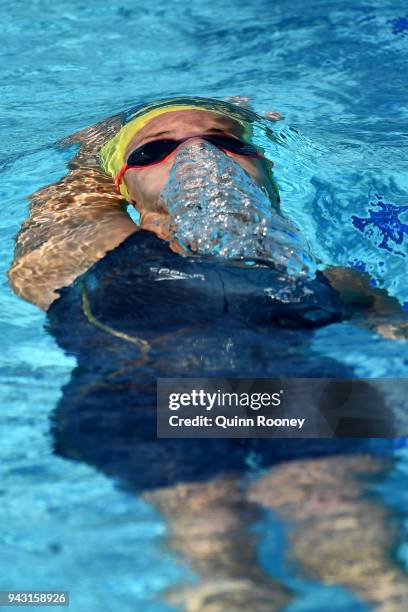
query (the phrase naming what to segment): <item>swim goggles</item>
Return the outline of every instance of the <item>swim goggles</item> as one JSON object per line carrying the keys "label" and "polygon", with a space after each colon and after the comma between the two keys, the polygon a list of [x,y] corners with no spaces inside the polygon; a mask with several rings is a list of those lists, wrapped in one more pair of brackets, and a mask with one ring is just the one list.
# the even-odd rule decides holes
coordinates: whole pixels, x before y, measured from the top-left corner
{"label": "swim goggles", "polygon": [[121,168],[115,178],[115,187],[119,189],[125,173],[128,169],[135,168],[144,168],[162,162],[183,143],[192,138],[199,138],[209,142],[224,151],[249,157],[263,157],[262,153],[253,145],[231,136],[222,134],[220,135],[199,135],[189,136],[178,140],[172,139],[162,139],[149,142],[135,149],[129,156],[126,162]]}

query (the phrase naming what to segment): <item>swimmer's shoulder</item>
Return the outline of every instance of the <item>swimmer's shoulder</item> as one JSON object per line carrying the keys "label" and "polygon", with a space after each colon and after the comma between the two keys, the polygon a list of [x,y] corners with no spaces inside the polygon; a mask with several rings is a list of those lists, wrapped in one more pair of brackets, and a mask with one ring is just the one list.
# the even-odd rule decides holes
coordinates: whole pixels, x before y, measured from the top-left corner
{"label": "swimmer's shoulder", "polygon": [[339,294],[344,305],[352,309],[370,311],[383,314],[395,314],[401,312],[401,306],[398,300],[389,294],[386,290],[373,286],[371,279],[368,273],[351,268],[337,266],[333,266],[324,270],[323,274],[327,278],[331,285]]}
{"label": "swimmer's shoulder", "polygon": [[408,341],[408,316],[397,299],[389,294],[386,290],[373,286],[369,274],[351,268],[332,267],[325,270],[324,274],[333,288],[339,292],[341,300],[348,308],[350,316],[356,324],[369,329],[388,339]]}
{"label": "swimmer's shoulder", "polygon": [[102,169],[99,158],[99,150],[122,126],[122,115],[115,115],[77,132],[58,142],[56,146],[63,147],[79,145],[68,165],[69,172],[55,183],[43,187],[29,197],[30,203],[29,214],[16,237],[14,257],[8,273],[9,285],[20,296],[46,310],[58,297],[57,290],[67,285],[138,229],[126,211],[127,202],[116,191],[113,181]]}

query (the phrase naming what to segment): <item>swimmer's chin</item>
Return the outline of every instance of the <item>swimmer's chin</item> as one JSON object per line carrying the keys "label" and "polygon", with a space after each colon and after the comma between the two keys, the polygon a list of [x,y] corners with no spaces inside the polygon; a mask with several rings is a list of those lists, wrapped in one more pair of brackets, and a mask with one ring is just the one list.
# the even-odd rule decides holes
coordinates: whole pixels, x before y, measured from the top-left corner
{"label": "swimmer's chin", "polygon": [[153,233],[158,237],[169,242],[170,238],[170,233],[169,229],[170,225],[170,219],[169,214],[165,212],[147,211],[140,212],[140,228],[143,230],[149,231]]}
{"label": "swimmer's chin", "polygon": [[166,212],[157,212],[149,211],[141,213],[140,220],[140,228],[153,233],[159,238],[169,243],[169,246],[172,251],[183,256],[192,256],[196,253],[197,249],[194,245],[189,245],[188,248],[183,247],[175,237],[171,230],[171,216]]}

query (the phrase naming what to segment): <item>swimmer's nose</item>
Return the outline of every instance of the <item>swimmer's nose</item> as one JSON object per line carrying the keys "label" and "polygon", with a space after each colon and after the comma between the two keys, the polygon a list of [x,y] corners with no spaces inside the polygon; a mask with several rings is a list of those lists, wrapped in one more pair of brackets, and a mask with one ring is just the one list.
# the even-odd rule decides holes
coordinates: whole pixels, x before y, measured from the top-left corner
{"label": "swimmer's nose", "polygon": [[179,149],[185,148],[186,147],[193,143],[198,144],[204,144],[206,141],[202,137],[198,136],[194,136],[190,137],[187,137],[187,140],[181,144],[180,143]]}

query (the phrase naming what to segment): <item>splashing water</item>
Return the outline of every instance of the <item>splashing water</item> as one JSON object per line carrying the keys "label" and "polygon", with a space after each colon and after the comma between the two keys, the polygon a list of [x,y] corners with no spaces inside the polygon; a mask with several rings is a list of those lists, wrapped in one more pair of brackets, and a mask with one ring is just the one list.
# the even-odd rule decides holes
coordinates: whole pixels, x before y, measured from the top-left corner
{"label": "splashing water", "polygon": [[205,256],[216,256],[229,259],[238,259],[248,264],[262,263],[275,266],[291,277],[314,276],[316,265],[300,233],[294,225],[274,210],[268,196],[234,160],[208,142],[195,142],[179,149],[169,179],[160,195],[170,214],[170,233],[172,238],[176,239],[187,253]]}

